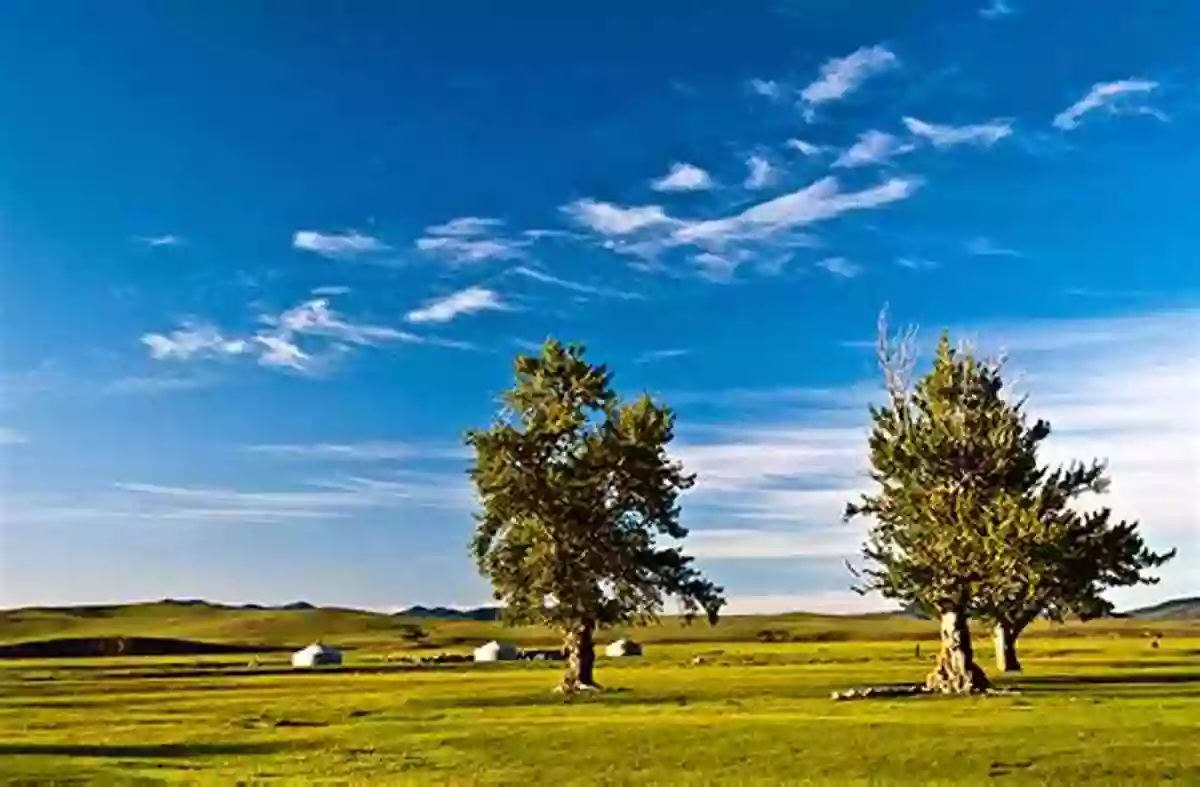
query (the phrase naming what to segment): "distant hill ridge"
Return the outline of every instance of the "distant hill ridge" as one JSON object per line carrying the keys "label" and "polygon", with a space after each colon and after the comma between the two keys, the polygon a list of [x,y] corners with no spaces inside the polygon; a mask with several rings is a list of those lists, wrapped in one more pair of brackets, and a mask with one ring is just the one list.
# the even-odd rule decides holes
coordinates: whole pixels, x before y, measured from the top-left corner
{"label": "distant hill ridge", "polygon": [[439,606],[435,607],[428,607],[417,605],[397,611],[395,615],[401,617],[407,617],[454,620],[496,621],[500,619],[502,610],[498,607],[483,607],[460,609]]}
{"label": "distant hill ridge", "polygon": [[[195,599],[173,599],[153,602],[0,610],[0,645],[52,648],[55,652],[101,650],[117,639],[138,650],[172,652],[207,648],[208,644],[246,648],[295,648],[319,640],[350,648],[468,648],[501,637],[525,648],[558,643],[558,633],[541,626],[503,628],[496,607],[467,608],[413,606],[392,613],[317,606],[303,600],[272,606],[256,604],[224,604]],[[857,615],[824,615],[796,612],[778,615],[727,615],[714,627],[665,618],[662,625],[638,631],[637,637],[643,642],[826,642],[852,640],[931,640],[937,637],[936,623],[900,611]],[[1092,631],[1110,631],[1120,636],[1139,636],[1148,626],[1167,635],[1194,636],[1200,623],[1200,598],[1172,600],[1107,620],[1087,624]],[[1031,636],[1065,636],[1071,628],[1038,624]],[[620,628],[605,634],[617,638],[631,632]]]}
{"label": "distant hill ridge", "polygon": [[1169,600],[1155,605],[1136,609],[1123,613],[1122,617],[1147,620],[1187,620],[1200,619],[1200,596]]}
{"label": "distant hill ridge", "polygon": [[[283,611],[308,612],[318,611],[356,613],[366,615],[387,614],[373,611],[331,606],[318,606],[302,600],[276,605],[267,605],[254,603],[230,604],[199,599],[181,599],[165,598],[158,601],[52,607],[29,607],[0,610],[0,615],[15,613],[56,613],[81,617],[105,617],[123,611],[156,606],[273,612]],[[502,616],[502,609],[493,605],[467,608],[415,605],[391,612],[391,617],[490,622],[500,620]],[[1157,604],[1117,613],[1113,617],[1154,620],[1159,619],[1200,619],[1200,595],[1168,600]],[[930,617],[915,604],[892,612],[874,613],[878,615],[925,619]]]}

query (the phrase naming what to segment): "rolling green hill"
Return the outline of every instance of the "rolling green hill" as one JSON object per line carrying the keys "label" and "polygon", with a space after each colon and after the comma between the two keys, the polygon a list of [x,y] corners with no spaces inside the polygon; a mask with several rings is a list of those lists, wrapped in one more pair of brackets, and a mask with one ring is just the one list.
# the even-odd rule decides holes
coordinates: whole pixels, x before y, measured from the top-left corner
{"label": "rolling green hill", "polygon": [[[542,627],[507,627],[496,621],[471,619],[470,613],[454,619],[428,617],[428,609],[412,615],[402,613],[394,615],[359,610],[315,607],[301,603],[272,608],[253,606],[236,607],[197,601],[163,601],[122,605],[0,610],[0,645],[60,638],[102,638],[125,637],[169,638],[206,643],[267,647],[297,647],[319,639],[341,647],[395,650],[415,648],[466,648],[498,637],[522,645],[549,645],[558,641],[556,634]],[[661,625],[636,630],[632,635],[645,642],[705,642],[895,640],[935,640],[936,624],[901,614],[846,616],[793,613],[773,616],[729,616],[713,627],[699,621],[686,626],[677,618],[666,617]],[[1166,634],[1200,634],[1200,618],[1183,614],[1178,621],[1169,613],[1177,608],[1186,613],[1194,607],[1166,604],[1147,612],[1147,620],[1130,617],[1061,625],[1035,624],[1029,636],[1075,636],[1083,633],[1139,636],[1151,630]],[[613,631],[612,638],[629,632]]]}
{"label": "rolling green hill", "polygon": [[1143,620],[1200,620],[1200,597],[1190,597],[1170,600],[1156,605],[1137,609],[1125,613],[1127,617]]}

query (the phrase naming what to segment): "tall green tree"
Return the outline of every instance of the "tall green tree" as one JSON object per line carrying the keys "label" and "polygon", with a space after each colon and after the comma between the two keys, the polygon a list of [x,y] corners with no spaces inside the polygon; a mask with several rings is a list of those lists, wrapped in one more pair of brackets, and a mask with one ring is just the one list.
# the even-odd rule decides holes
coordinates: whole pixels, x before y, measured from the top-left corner
{"label": "tall green tree", "polygon": [[514,623],[537,622],[553,627],[562,634],[568,661],[561,688],[568,692],[594,686],[594,635],[599,627],[653,621],[671,596],[689,618],[701,611],[714,623],[724,601],[720,589],[702,577],[678,545],[660,545],[659,537],[680,541],[688,534],[679,522],[679,494],[693,485],[695,479],[665,452],[673,437],[675,419],[670,410],[645,396],[623,404],[613,390],[609,370],[586,362],[583,347],[548,340],[537,355],[519,355],[515,363],[515,385],[503,395],[504,408],[489,429],[468,432],[467,441],[476,453],[471,476],[482,504],[471,549],[480,571],[492,581],[495,598],[504,604],[506,618]]}
{"label": "tall green tree", "polygon": [[967,617],[973,614],[992,623],[999,670],[1019,669],[1015,646],[1017,637],[1038,615],[1060,620],[1066,613],[1092,617],[1112,609],[1100,594],[1107,587],[1157,581],[1144,573],[1175,555],[1149,552],[1138,533],[1136,523],[1113,522],[1110,509],[1080,512],[1074,506],[1081,495],[1106,491],[1108,480],[1102,462],[1053,468],[1039,463],[1038,449],[1051,432],[1047,421],[1027,419],[1024,399],[1006,399],[1000,361],[983,360],[952,348],[947,335],[942,335],[931,371],[914,386],[908,384],[913,359],[911,335],[890,343],[881,317],[880,353],[889,399],[887,406],[872,409],[871,462],[878,491],[847,507],[847,517],[866,514],[874,518],[863,553],[871,566],[862,572],[863,586],[906,603],[938,611],[942,620],[942,646],[936,670],[926,680],[931,688],[955,693],[986,688],[987,678],[974,662]]}
{"label": "tall green tree", "polygon": [[1053,468],[1042,466],[1027,479],[1027,488],[1014,490],[998,500],[998,565],[986,582],[981,583],[972,605],[977,614],[992,624],[997,670],[1020,671],[1015,643],[1025,628],[1039,616],[1059,621],[1072,614],[1085,619],[1111,613],[1112,605],[1101,594],[1106,588],[1158,582],[1145,572],[1164,564],[1176,554],[1150,552],[1139,534],[1137,522],[1113,522],[1109,507],[1083,512],[1071,507],[1082,494],[1103,494],[1110,484],[1103,461]]}
{"label": "tall green tree", "polygon": [[911,387],[906,379],[911,368],[911,341],[891,345],[881,319],[880,358],[887,382],[888,404],[870,409],[873,426],[869,439],[869,453],[876,490],[847,506],[846,517],[869,516],[872,520],[862,554],[870,564],[860,572],[862,590],[876,590],[891,598],[937,611],[941,621],[941,645],[936,668],[926,679],[930,689],[951,693],[966,693],[987,688],[989,679],[975,661],[969,625],[969,612],[982,584],[995,569],[997,547],[994,524],[997,496],[1007,490],[1021,489],[1037,468],[1031,447],[1045,427],[1039,423],[1027,428],[1020,404],[1006,402],[998,365],[952,349],[947,334],[941,337],[931,371]]}

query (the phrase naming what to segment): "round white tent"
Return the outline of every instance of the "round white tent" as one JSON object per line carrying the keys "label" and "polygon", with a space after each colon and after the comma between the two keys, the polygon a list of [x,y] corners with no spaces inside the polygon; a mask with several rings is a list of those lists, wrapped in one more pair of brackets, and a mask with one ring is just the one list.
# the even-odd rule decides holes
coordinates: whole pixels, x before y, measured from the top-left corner
{"label": "round white tent", "polygon": [[326,665],[340,665],[342,661],[342,655],[340,651],[317,642],[293,653],[291,661],[293,667],[312,667]]}
{"label": "round white tent", "polygon": [[606,655],[610,657],[629,657],[642,655],[642,646],[634,641],[627,639],[620,639],[609,644],[605,649]]}
{"label": "round white tent", "polygon": [[492,641],[475,649],[473,655],[474,662],[488,662],[516,660],[519,656],[519,651],[514,645]]}

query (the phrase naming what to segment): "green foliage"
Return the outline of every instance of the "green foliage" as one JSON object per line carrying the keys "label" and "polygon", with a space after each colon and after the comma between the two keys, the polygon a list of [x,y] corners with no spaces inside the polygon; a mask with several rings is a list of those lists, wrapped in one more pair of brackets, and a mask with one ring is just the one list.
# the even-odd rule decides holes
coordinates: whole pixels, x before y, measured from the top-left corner
{"label": "green foliage", "polygon": [[467,434],[476,455],[471,475],[483,507],[471,548],[480,571],[492,581],[496,598],[504,603],[507,618],[514,622],[540,622],[565,631],[581,625],[609,625],[654,619],[668,596],[678,599],[685,614],[703,611],[714,621],[723,601],[719,589],[703,578],[678,546],[659,546],[658,536],[681,541],[688,533],[679,523],[678,496],[695,481],[665,451],[673,437],[674,415],[645,396],[623,404],[612,389],[608,369],[586,362],[583,347],[549,340],[538,355],[517,357],[515,386],[504,394],[505,407],[490,429]]}
{"label": "green foliage", "polygon": [[954,350],[943,334],[931,371],[910,392],[896,382],[900,375],[889,373],[890,404],[872,409],[871,462],[878,491],[847,507],[847,517],[864,514],[875,517],[863,555],[874,565],[863,572],[864,585],[903,602],[934,609],[966,608],[1017,633],[1040,614],[1060,621],[1067,612],[1089,618],[1112,610],[1100,593],[1107,587],[1155,581],[1143,573],[1175,555],[1149,552],[1138,533],[1136,523],[1112,522],[1109,508],[1081,513],[1072,507],[1081,495],[1102,493],[1108,486],[1104,463],[1078,464],[1052,469],[1038,462],[1038,446],[1050,435],[1050,425],[1042,419],[1029,424],[1023,400],[1005,400],[1000,364]]}
{"label": "green foliage", "polygon": [[982,586],[972,604],[979,615],[1017,634],[1039,615],[1060,621],[1070,613],[1086,619],[1110,614],[1113,605],[1100,595],[1108,587],[1157,582],[1145,572],[1172,559],[1176,551],[1160,554],[1147,549],[1134,522],[1111,522],[1112,510],[1106,507],[1081,513],[1070,505],[1085,493],[1102,494],[1108,486],[1104,462],[1095,462],[1054,469],[1042,468],[1028,488],[1001,495],[997,502],[1000,536],[996,570]]}
{"label": "green foliage", "polygon": [[1027,488],[1037,477],[1035,446],[1049,431],[1044,421],[1027,426],[1021,404],[1004,400],[999,366],[954,350],[943,334],[931,371],[910,391],[891,384],[889,405],[870,409],[874,426],[869,441],[872,476],[879,489],[847,507],[846,518],[863,515],[874,517],[863,553],[873,565],[863,570],[864,589],[874,589],[901,602],[939,610],[965,609],[995,570],[1004,534],[998,527],[996,501],[1008,491]]}

